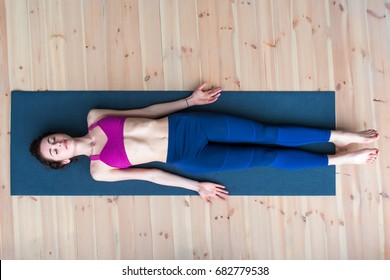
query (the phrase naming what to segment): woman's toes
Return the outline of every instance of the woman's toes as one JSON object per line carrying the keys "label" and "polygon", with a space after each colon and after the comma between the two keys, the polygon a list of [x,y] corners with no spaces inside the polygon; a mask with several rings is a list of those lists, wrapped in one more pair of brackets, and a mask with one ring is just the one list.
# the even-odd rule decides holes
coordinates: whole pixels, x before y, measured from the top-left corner
{"label": "woman's toes", "polygon": [[371,153],[369,154],[368,161],[370,163],[374,163],[376,160],[378,156],[379,152],[379,150],[377,149],[373,149]]}

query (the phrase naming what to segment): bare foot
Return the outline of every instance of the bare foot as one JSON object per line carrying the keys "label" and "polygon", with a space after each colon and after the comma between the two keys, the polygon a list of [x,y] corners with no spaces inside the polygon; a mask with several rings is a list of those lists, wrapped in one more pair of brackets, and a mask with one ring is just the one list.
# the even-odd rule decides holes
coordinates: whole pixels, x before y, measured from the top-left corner
{"label": "bare foot", "polygon": [[377,158],[379,154],[379,150],[374,148],[370,149],[364,149],[353,152],[341,152],[337,153],[334,155],[329,155],[328,157],[329,161],[329,165],[334,165],[355,164],[361,164],[374,163]]}
{"label": "bare foot", "polygon": [[379,134],[376,130],[372,129],[354,133],[350,132],[338,131],[332,131],[331,136],[329,142],[335,143],[334,144],[338,147],[344,147],[348,145],[353,143],[362,144],[368,144],[373,142],[379,139]]}

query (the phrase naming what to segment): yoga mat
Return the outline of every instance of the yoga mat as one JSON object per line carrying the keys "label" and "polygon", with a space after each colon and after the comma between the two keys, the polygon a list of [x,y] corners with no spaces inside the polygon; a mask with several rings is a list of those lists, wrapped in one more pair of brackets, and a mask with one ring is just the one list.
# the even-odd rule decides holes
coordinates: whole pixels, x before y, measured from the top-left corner
{"label": "yoga mat", "polygon": [[[40,91],[36,92],[20,91],[12,91],[11,106],[11,195],[18,195],[173,195],[193,195],[197,193],[183,189],[158,185],[144,181],[99,182],[93,180],[89,173],[89,158],[83,157],[63,170],[52,170],[44,166],[29,154],[29,145],[33,139],[48,131],[59,131],[75,136],[84,136],[87,132],[86,116],[89,110],[95,108],[124,109],[139,108],[158,103],[171,101],[189,96],[191,91]],[[191,111],[208,111],[225,113],[248,118],[270,124],[299,125],[335,129],[335,99],[334,92],[224,92],[216,103],[205,106],[192,107]],[[183,172],[167,164],[153,163],[142,167],[156,167],[200,181],[210,181],[225,185],[231,195],[245,195],[288,196],[335,195],[335,167],[329,167],[290,171],[267,167],[260,167],[251,169],[195,175]],[[305,146],[301,149],[319,152],[334,152],[334,146],[328,143]]]}

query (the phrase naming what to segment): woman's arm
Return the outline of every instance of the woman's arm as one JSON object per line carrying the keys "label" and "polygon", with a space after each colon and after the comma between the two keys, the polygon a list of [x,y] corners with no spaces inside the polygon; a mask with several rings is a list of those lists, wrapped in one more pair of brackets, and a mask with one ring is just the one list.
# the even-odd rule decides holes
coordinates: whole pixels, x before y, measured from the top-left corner
{"label": "woman's arm", "polygon": [[192,106],[210,104],[216,101],[220,97],[221,88],[217,88],[209,90],[204,90],[207,84],[208,83],[204,83],[193,92],[191,96],[184,99],[177,100],[172,102],[162,103],[153,105],[143,108],[139,109],[125,110],[114,110],[98,109],[94,109],[89,112],[88,119],[88,123],[92,124],[104,116],[111,115],[120,115],[130,117],[157,118],[163,117],[170,114],[187,108]]}
{"label": "woman's arm", "polygon": [[224,186],[209,182],[200,182],[176,175],[157,169],[130,168],[128,169],[120,169],[100,170],[96,172],[91,172],[92,177],[96,180],[110,182],[128,180],[140,180],[149,181],[161,185],[176,187],[179,187],[198,192],[202,199],[211,205],[211,198],[215,198],[224,201],[228,193]]}

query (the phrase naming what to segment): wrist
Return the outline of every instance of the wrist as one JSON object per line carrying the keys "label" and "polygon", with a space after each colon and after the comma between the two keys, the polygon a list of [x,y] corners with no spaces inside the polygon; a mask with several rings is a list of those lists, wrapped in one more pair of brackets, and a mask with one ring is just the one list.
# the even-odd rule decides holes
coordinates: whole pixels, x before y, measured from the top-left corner
{"label": "wrist", "polygon": [[193,102],[193,98],[191,96],[186,98],[185,99],[185,103],[186,101],[187,108],[194,106]]}
{"label": "wrist", "polygon": [[189,189],[195,191],[195,192],[199,192],[201,188],[200,183],[197,181],[191,180],[191,182],[189,184]]}

